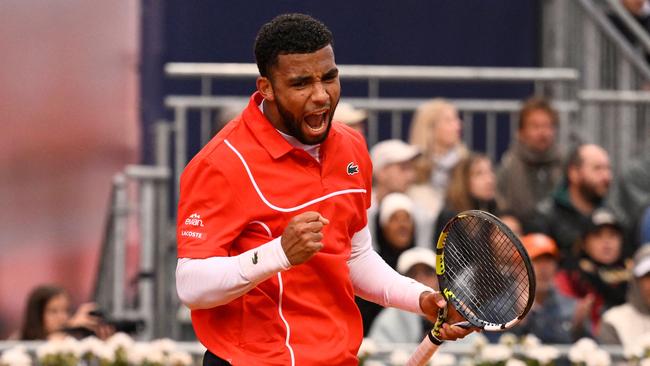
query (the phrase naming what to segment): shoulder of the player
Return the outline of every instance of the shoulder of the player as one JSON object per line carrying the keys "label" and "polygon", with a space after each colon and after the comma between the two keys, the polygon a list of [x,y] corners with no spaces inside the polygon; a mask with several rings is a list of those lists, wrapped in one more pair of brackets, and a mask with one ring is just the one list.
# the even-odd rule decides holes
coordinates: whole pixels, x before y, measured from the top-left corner
{"label": "shoulder of the player", "polygon": [[363,136],[356,130],[350,127],[343,123],[333,121],[331,127],[343,140],[355,145],[357,144],[365,146],[365,140]]}

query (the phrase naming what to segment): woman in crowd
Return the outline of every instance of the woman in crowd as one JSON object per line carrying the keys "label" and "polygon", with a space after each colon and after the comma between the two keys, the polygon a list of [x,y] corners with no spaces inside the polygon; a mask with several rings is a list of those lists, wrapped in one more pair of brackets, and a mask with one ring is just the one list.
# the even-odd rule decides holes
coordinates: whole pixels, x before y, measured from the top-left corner
{"label": "woman in crowd", "polygon": [[610,211],[601,208],[596,210],[591,217],[589,226],[576,245],[577,251],[577,260],[573,267],[562,271],[558,274],[557,281],[558,289],[563,293],[569,296],[580,299],[587,297],[593,298],[593,305],[591,310],[592,334],[598,335],[601,316],[608,308],[624,303],[628,282],[631,276],[630,270],[632,266],[631,260],[623,255],[623,229]]}
{"label": "woman in crowd", "polygon": [[435,238],[437,238],[442,230],[447,221],[457,214],[465,210],[478,209],[494,213],[496,206],[495,200],[496,190],[496,179],[494,170],[490,159],[485,155],[477,153],[472,153],[466,158],[460,161],[454,169],[452,173],[447,191],[446,203],[436,222]]}
{"label": "woman in crowd", "polygon": [[45,285],[35,288],[28,296],[21,333],[16,337],[22,340],[45,340],[62,338],[68,335],[87,335],[94,334],[101,338],[107,338],[113,331],[111,327],[103,323],[101,319],[90,314],[97,306],[93,303],[82,304],[76,312],[72,315],[70,311],[71,305],[70,297],[64,289],[56,286]]}
{"label": "woman in crowd", "polygon": [[462,127],[456,106],[443,99],[434,99],[419,106],[414,114],[411,126],[409,143],[418,147],[423,153],[417,164],[418,177],[417,184],[409,191],[409,195],[417,202],[428,207],[434,213],[438,213],[446,190],[451,172],[458,162],[467,156],[469,151],[462,142],[461,137]]}

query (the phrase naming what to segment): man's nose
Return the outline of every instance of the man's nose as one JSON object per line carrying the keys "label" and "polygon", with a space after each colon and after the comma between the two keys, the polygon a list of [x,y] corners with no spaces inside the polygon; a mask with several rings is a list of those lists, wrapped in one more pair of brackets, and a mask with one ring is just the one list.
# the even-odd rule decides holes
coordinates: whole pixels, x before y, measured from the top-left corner
{"label": "man's nose", "polygon": [[326,89],[322,83],[320,82],[316,82],[313,89],[312,96],[312,100],[317,104],[321,105],[327,103],[329,100],[329,94],[328,94]]}

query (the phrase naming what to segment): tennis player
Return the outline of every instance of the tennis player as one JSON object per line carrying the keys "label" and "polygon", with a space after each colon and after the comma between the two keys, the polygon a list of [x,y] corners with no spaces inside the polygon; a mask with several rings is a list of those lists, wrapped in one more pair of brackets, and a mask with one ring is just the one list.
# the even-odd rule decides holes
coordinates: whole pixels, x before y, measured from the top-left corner
{"label": "tennis player", "polygon": [[[392,270],[372,249],[366,214],[370,204],[372,168],[364,140],[358,132],[332,120],[340,95],[340,86],[331,33],[325,25],[305,14],[280,15],[262,27],[255,42],[255,55],[260,74],[256,81],[257,90],[242,113],[223,128],[189,163],[181,178],[181,192],[178,213],[178,245],[177,288],[180,299],[192,310],[192,320],[197,337],[208,348],[203,365],[357,365],[357,352],[363,336],[361,318],[354,301],[355,294],[377,303],[433,317],[445,301],[439,293]],[[443,339],[453,340],[464,336],[472,331],[445,324],[442,334]]]}

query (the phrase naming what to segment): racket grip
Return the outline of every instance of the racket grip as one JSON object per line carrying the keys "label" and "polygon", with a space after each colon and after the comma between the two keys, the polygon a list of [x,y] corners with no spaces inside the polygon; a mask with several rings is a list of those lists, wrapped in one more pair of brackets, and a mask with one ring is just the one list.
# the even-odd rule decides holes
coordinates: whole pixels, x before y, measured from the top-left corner
{"label": "racket grip", "polygon": [[427,364],[432,356],[437,350],[440,346],[433,343],[428,336],[425,336],[423,340],[411,356],[405,366],[423,366]]}

